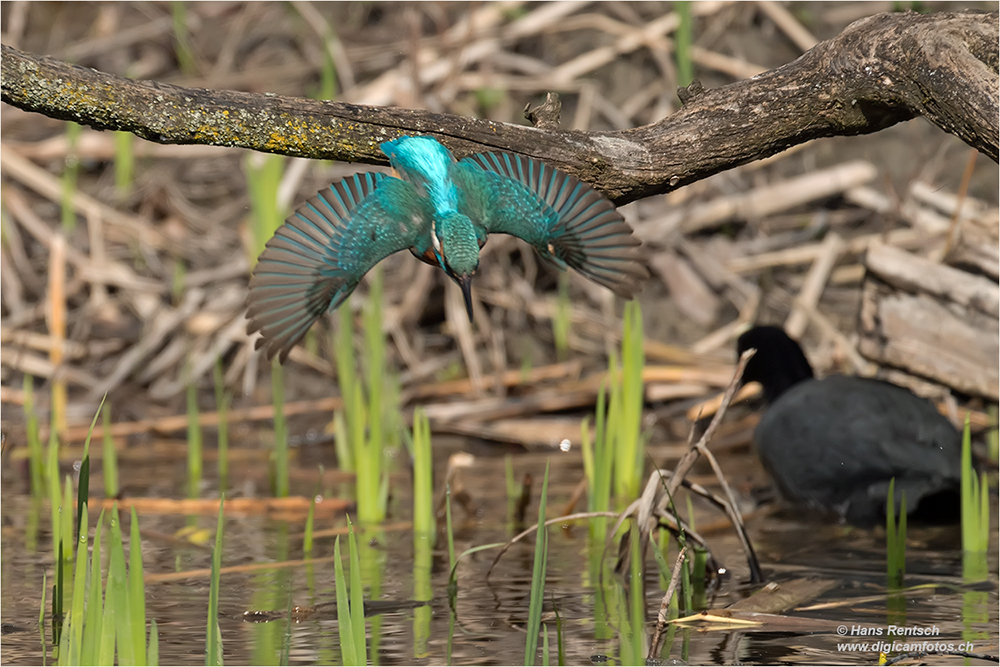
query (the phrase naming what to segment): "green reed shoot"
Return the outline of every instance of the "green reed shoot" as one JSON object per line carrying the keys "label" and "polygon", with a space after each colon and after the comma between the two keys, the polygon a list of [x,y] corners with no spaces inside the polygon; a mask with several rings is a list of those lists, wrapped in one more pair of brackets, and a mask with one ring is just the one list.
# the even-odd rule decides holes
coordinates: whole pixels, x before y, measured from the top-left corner
{"label": "green reed shoot", "polygon": [[82,635],[81,653],[79,664],[89,665],[100,664],[110,664],[110,661],[99,662],[99,651],[101,643],[104,609],[101,583],[101,547],[104,522],[104,511],[102,510],[99,516],[95,529],[92,552],[89,556],[90,560],[89,589],[84,620],[86,630]]}
{"label": "green reed shoot", "polygon": [[431,433],[429,421],[424,410],[419,407],[414,410],[412,437],[413,479],[413,531],[415,544],[429,541],[433,547],[436,534],[436,525],[433,498],[433,463],[431,443]]}
{"label": "green reed shoot", "polygon": [[642,375],[644,363],[642,314],[638,301],[630,301],[625,306],[623,318],[621,392],[620,413],[615,420],[616,431],[615,491],[619,498],[633,499],[639,495],[643,464],[643,453],[641,433],[641,421],[644,395]]}
{"label": "green reed shoot", "polygon": [[221,562],[223,545],[224,511],[225,494],[223,492],[217,518],[216,534],[212,557],[210,590],[207,619],[206,640],[206,665],[223,665],[223,647],[221,633],[218,620],[218,609],[221,573]]}
{"label": "green reed shoot", "polygon": [[569,297],[569,273],[560,271],[558,287],[558,297],[552,323],[554,343],[558,360],[563,361],[568,357],[569,347],[569,339],[572,309]]}
{"label": "green reed shoot", "polygon": [[356,432],[364,428],[364,407],[358,404],[355,388],[358,381],[355,367],[354,350],[354,334],[353,315],[348,300],[338,309],[339,329],[334,343],[338,380],[343,403],[343,410],[335,414],[336,442],[339,466],[345,472],[355,472],[353,445],[361,436]]}
{"label": "green reed shoot", "polygon": [[897,525],[894,489],[895,478],[893,478],[889,484],[886,502],[886,539],[887,561],[887,579],[889,587],[902,587],[905,574],[906,538],[906,524],[907,516],[905,490],[902,494],[899,511],[899,519]]}
{"label": "green reed shoot", "polygon": [[[303,551],[306,558],[311,558],[314,542],[314,529],[316,500],[321,495],[324,473],[324,467],[320,463],[318,480],[310,500],[310,506],[307,515],[303,538]],[[310,581],[311,579],[311,568],[310,570]]]}
{"label": "green reed shoot", "polygon": [[185,283],[187,272],[187,268],[183,258],[174,258],[170,289],[171,301],[174,305],[179,305],[185,292]]}
{"label": "green reed shoot", "polygon": [[355,452],[358,480],[358,515],[362,522],[376,523],[384,521],[389,480],[383,472],[384,433],[391,433],[398,423],[398,408],[385,400],[386,360],[385,338],[382,327],[383,282],[381,269],[376,269],[371,275],[369,297],[365,306],[363,319],[366,347],[365,355],[368,392],[368,438],[363,447]]}
{"label": "green reed shoot", "polygon": [[62,178],[61,219],[64,232],[69,233],[75,229],[77,222],[73,201],[76,194],[79,169],[79,160],[76,149],[82,127],[74,122],[67,122],[66,127],[66,135],[69,148],[65,160],[65,165]]}
{"label": "green reed shoot", "polygon": [[693,33],[693,22],[690,0],[679,0],[674,6],[680,20],[674,35],[674,45],[677,74],[677,86],[684,87],[690,85],[694,78],[692,53]]}
{"label": "green reed shoot", "polygon": [[284,393],[283,369],[279,361],[276,357],[272,362],[272,399],[274,411],[273,421],[274,425],[274,488],[276,497],[288,497],[290,489],[290,475],[288,441],[288,429],[284,411],[285,398]]}
{"label": "green reed shoot", "polygon": [[505,476],[505,484],[507,503],[507,523],[512,526],[514,521],[517,507],[522,490],[521,484],[516,481],[513,464],[513,458],[509,454],[504,456]]}
{"label": "green reed shoot", "polygon": [[644,656],[645,622],[644,571],[639,527],[634,522],[630,528],[631,533],[630,540],[630,581],[629,608],[631,634],[623,638],[623,641],[630,641],[631,647],[631,653],[634,661],[628,664],[638,664]]}
{"label": "green reed shoot", "polygon": [[228,489],[229,469],[228,446],[228,409],[232,398],[230,393],[225,390],[221,357],[214,364],[213,377],[218,421],[217,458],[218,482],[221,493]]}
{"label": "green reed shoot", "polygon": [[455,551],[451,506],[451,497],[450,484],[446,482],[445,495],[445,506],[446,532],[449,560],[449,571],[454,572],[457,562]]}
{"label": "green reed shoot", "polygon": [[566,665],[566,659],[563,626],[563,621],[559,612],[558,607],[553,599],[553,609],[556,620],[557,655],[558,666]]}
{"label": "green reed shoot", "polygon": [[43,461],[43,455],[38,418],[34,408],[33,376],[25,375],[23,380],[24,398],[24,411],[26,422],[26,434],[29,452],[30,486],[33,498],[40,498],[44,495],[45,485],[44,479],[45,465]]}
{"label": "green reed shoot", "polygon": [[53,559],[57,558],[62,534],[60,521],[62,506],[61,489],[59,473],[59,443],[55,428],[54,419],[50,427],[45,469],[47,480],[47,486],[50,504]]}
{"label": "green reed shoot", "polygon": [[998,431],[998,416],[1000,416],[1000,407],[996,404],[990,404],[987,410],[989,417],[990,426],[986,431],[987,452],[988,460],[995,465],[1000,457],[1000,431]]}
{"label": "green reed shoot", "polygon": [[105,497],[113,498],[117,496],[120,491],[118,470],[117,453],[111,431],[111,405],[106,403],[102,411],[103,432],[102,437],[102,462],[105,491]]}
{"label": "green reed shoot", "polygon": [[962,469],[961,492],[962,535],[963,551],[970,553],[984,553],[988,550],[990,531],[989,500],[989,490],[986,472],[977,475],[973,465],[971,443],[970,419],[967,413],[965,420],[962,437],[962,450],[961,465]]}
{"label": "green reed shoot", "polygon": [[367,651],[365,625],[363,590],[361,579],[361,568],[355,532],[349,517],[348,518],[348,530],[350,579],[350,606],[351,624],[354,637],[357,655],[363,664],[367,664]]}
{"label": "green reed shoot", "polygon": [[60,541],[63,553],[64,560],[68,561],[72,561],[74,557],[76,541],[74,530],[74,498],[72,478],[68,475],[64,479],[62,501],[60,509],[59,528],[61,532]]}
{"label": "green reed shoot", "polygon": [[117,131],[114,133],[115,143],[115,158],[114,165],[116,192],[118,197],[123,199],[129,195],[133,186],[135,165],[134,150],[134,136],[131,132]]}
{"label": "green reed shoot", "polygon": [[197,69],[187,29],[186,14],[186,3],[181,0],[175,0],[171,3],[172,7],[173,28],[176,53],[180,70],[186,76],[196,75]]}
{"label": "green reed shoot", "polygon": [[277,195],[284,170],[284,158],[276,155],[248,155],[244,163],[252,209],[251,224],[251,233],[252,247],[248,249],[251,266],[255,265],[257,258],[264,249],[266,243],[284,221],[285,213],[278,205]]}
{"label": "green reed shoot", "polygon": [[527,632],[524,665],[534,665],[536,660],[543,603],[547,564],[548,529],[545,525],[549,468],[549,463],[547,462],[540,496],[534,560],[530,593],[528,617],[526,627]]}
{"label": "green reed shoot", "polygon": [[196,388],[195,383],[189,380],[186,390],[187,424],[187,462],[188,484],[188,498],[199,498],[202,477],[203,463],[202,445],[203,440],[199,417]]}
{"label": "green reed shoot", "polygon": [[344,666],[362,664],[357,657],[357,648],[355,644],[352,623],[353,619],[349,610],[347,578],[345,578],[340,546],[340,536],[336,536],[335,540],[334,549],[335,586],[337,603],[338,633],[341,652],[341,661]]}

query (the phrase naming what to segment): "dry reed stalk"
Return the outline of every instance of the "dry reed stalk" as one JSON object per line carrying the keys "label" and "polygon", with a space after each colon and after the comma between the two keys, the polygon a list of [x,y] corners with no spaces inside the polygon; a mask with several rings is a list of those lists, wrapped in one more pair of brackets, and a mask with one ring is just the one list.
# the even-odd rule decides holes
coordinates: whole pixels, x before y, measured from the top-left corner
{"label": "dry reed stalk", "polygon": [[746,192],[717,198],[711,201],[672,211],[667,215],[637,224],[635,231],[637,238],[652,243],[661,243],[675,233],[691,234],[733,219],[758,219],[840,193],[851,190],[874,179],[878,175],[875,166],[864,160],[855,160],[817,171],[791,178]]}
{"label": "dry reed stalk", "polygon": [[758,0],[757,5],[763,13],[767,15],[784,34],[803,52],[808,51],[819,42],[792,14],[785,6],[772,0]]}
{"label": "dry reed stalk", "polygon": [[[71,203],[75,213],[87,218],[98,214],[112,226],[107,235],[115,240],[127,242],[133,240],[156,248],[170,250],[182,256],[184,249],[166,238],[146,220],[119,212],[115,209],[76,189],[72,196]],[[43,196],[58,204],[62,196],[62,185],[60,180],[51,174],[30,162],[4,143],[0,145],[0,160],[4,173]]]}
{"label": "dry reed stalk", "polygon": [[[527,386],[550,380],[579,377],[583,364],[578,360],[568,361],[534,368],[526,372],[519,370],[509,370],[498,375],[498,381],[506,387]],[[459,394],[468,394],[474,392],[474,385],[470,379],[460,379],[419,385],[404,392],[406,400],[404,402],[420,399]]]}
{"label": "dry reed stalk", "polygon": [[[216,516],[219,510],[219,499],[200,499],[137,498],[109,498],[98,500],[92,498],[88,510],[93,511],[101,508],[110,509],[117,503],[120,511],[127,511],[133,507],[141,514]],[[313,497],[293,496],[280,498],[270,497],[251,498],[247,497],[226,499],[224,511],[227,516],[243,517],[278,514],[293,520],[304,520],[313,501]],[[354,503],[346,499],[327,498],[321,503],[316,503],[315,508],[317,515],[341,514]]]}
{"label": "dry reed stalk", "polygon": [[805,331],[807,320],[806,308],[815,309],[835,263],[846,246],[840,236],[835,233],[831,232],[826,237],[822,243],[821,253],[813,263],[795,300],[792,311],[785,322],[784,328],[788,335],[795,339],[801,338]]}

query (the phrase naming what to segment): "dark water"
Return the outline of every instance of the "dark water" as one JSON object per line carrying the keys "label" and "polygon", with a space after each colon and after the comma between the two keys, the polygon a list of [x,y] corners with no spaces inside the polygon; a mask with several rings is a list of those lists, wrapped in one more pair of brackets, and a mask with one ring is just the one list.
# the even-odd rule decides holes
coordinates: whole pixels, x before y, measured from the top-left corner
{"label": "dark water", "polygon": [[[817,620],[807,628],[774,627],[775,631],[680,629],[659,656],[695,664],[877,664],[879,650],[870,642],[887,641],[889,624],[938,634],[897,639],[966,646],[971,651],[997,654],[998,603],[995,521],[987,582],[974,587],[963,583],[958,528],[909,529],[906,585],[934,584],[888,602],[885,593],[884,537],[879,533],[769,515],[750,520],[749,527],[769,581],[780,582],[806,577],[833,581],[832,588],[804,605],[847,601],[833,608],[785,612],[792,617]],[[390,531],[361,538],[363,578],[372,598],[383,603],[383,612],[368,618],[370,661],[382,664],[524,664],[525,631],[535,539],[512,546],[486,581],[496,550],[477,553],[460,561],[454,617],[447,596],[448,558],[443,538],[423,565],[416,564],[412,532]],[[291,624],[290,661],[294,664],[340,664],[332,562],[223,575],[220,608],[225,659],[228,664],[273,664],[278,662],[289,625],[285,615],[289,605],[317,606],[316,613]],[[585,524],[566,529],[551,528],[544,614],[555,664],[557,608],[561,621],[568,665],[621,661],[620,614],[626,608],[622,584],[609,574],[601,587],[597,573],[601,547],[592,545]],[[37,623],[43,571],[51,573],[47,509],[43,513],[36,554],[25,547],[30,504],[17,482],[3,488],[2,621],[20,630],[2,636],[2,664],[39,664],[43,658]],[[147,585],[147,616],[158,622],[161,664],[204,664],[208,577]],[[508,511],[502,457],[481,455],[461,479],[474,502],[472,515],[456,507],[456,550],[509,539],[513,532]],[[260,518],[226,518],[223,566],[301,559],[303,523]],[[748,595],[748,568],[731,530],[715,530],[706,536],[717,557],[731,572],[708,606],[719,609]],[[210,567],[210,552],[147,536],[142,542],[146,575]],[[583,472],[577,453],[553,452],[548,516],[559,515]],[[393,477],[392,521],[409,518],[409,482],[404,471]],[[662,594],[652,558],[648,559],[646,646]],[[140,515],[141,530],[171,535],[186,524],[185,517]],[[537,497],[546,456],[531,453],[513,459],[517,476],[532,473]],[[178,464],[159,470],[145,466],[128,479],[177,477]],[[243,621],[245,610],[276,611],[281,618],[263,624]],[[333,555],[333,538],[320,538],[313,552],[316,559]],[[719,517],[696,506],[700,526]],[[930,664],[959,664],[959,657],[931,657]],[[414,588],[421,579],[429,581],[430,595],[422,595]],[[429,597],[429,604],[415,609],[405,601]],[[869,642],[869,647],[844,650],[847,642]],[[198,526],[214,528],[214,518],[197,518]],[[329,518],[317,521],[317,530],[333,525]],[[537,500],[527,512],[537,517]]]}

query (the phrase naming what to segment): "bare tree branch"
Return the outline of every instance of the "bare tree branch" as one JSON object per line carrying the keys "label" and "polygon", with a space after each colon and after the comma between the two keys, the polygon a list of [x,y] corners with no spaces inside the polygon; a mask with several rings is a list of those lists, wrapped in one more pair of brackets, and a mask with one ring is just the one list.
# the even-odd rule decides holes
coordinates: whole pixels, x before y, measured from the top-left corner
{"label": "bare tree branch", "polygon": [[459,155],[498,149],[533,156],[581,177],[620,204],[669,190],[816,138],[871,133],[920,115],[997,161],[999,140],[998,12],[955,12],[921,15],[909,12],[880,14],[857,21],[836,38],[819,44],[795,61],[758,76],[709,91],[694,87],[684,91],[684,108],[659,123],[617,132],[580,132],[537,128],[417,110],[366,106],[242,92],[185,88],[153,81],[135,81],[2,46],[2,101],[23,109],[101,129],[125,130],[157,143],[231,146],[295,156],[386,165],[378,144],[404,134],[431,134]]}

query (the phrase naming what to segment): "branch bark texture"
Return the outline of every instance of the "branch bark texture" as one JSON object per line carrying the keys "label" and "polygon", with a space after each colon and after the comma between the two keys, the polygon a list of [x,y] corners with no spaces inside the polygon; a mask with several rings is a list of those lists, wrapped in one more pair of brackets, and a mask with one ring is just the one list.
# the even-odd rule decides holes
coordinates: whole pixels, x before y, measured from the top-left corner
{"label": "branch bark texture", "polygon": [[432,134],[459,156],[499,149],[541,159],[594,185],[618,204],[661,193],[816,138],[867,134],[920,115],[997,161],[1000,150],[998,12],[953,12],[921,15],[908,12],[880,14],[854,22],[839,37],[820,43],[795,61],[761,75],[712,90],[688,89],[683,108],[659,123],[617,132],[584,132],[537,128],[417,110],[368,106],[232,91],[185,88],[153,81],[136,81],[2,46],[2,100],[13,106],[100,129],[125,130],[157,143],[223,145],[301,157],[387,165],[378,144],[405,134]]}

